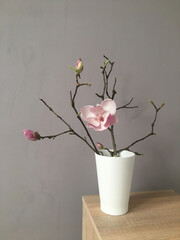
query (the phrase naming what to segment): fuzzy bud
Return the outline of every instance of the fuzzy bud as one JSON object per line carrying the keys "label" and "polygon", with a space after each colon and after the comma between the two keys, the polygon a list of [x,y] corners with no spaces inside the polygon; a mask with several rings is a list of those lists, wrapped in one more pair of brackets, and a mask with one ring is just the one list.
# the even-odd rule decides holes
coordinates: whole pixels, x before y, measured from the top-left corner
{"label": "fuzzy bud", "polygon": [[102,144],[98,142],[96,144],[97,148],[102,149],[104,148]]}
{"label": "fuzzy bud", "polygon": [[26,138],[31,141],[35,141],[40,140],[40,136],[38,132],[35,132],[31,130],[23,130],[23,133]]}
{"label": "fuzzy bud", "polygon": [[79,74],[82,72],[83,68],[83,64],[81,59],[80,58],[76,64],[76,73]]}

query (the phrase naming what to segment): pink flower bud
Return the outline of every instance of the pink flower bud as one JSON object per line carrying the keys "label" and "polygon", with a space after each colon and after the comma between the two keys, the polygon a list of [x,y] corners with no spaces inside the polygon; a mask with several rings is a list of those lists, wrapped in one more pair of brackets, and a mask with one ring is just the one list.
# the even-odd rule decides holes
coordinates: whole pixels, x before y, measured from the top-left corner
{"label": "pink flower bud", "polygon": [[83,68],[83,64],[81,59],[80,58],[76,64],[76,73],[79,74],[82,72]]}
{"label": "pink flower bud", "polygon": [[38,132],[35,132],[31,130],[23,130],[24,135],[28,140],[35,141],[40,140],[40,136]]}
{"label": "pink flower bud", "polygon": [[102,149],[104,148],[102,144],[98,142],[96,144],[97,148]]}

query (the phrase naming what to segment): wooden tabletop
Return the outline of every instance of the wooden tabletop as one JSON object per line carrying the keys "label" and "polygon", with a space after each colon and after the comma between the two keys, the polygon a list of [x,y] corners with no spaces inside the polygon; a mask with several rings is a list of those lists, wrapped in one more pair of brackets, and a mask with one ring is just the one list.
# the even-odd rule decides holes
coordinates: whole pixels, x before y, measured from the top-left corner
{"label": "wooden tabletop", "polygon": [[[85,222],[88,218],[91,223],[96,236],[97,237],[92,239],[109,240],[180,240],[180,195],[176,193],[172,190],[164,190],[162,191],[153,191],[133,193],[131,194],[129,206],[129,211],[127,214],[120,216],[111,216],[104,213],[100,210],[99,196],[95,195],[91,196],[83,196],[83,213],[84,211],[83,222],[84,226],[83,227],[84,236],[87,235],[85,227]],[[83,239],[90,239],[87,236]],[[84,217],[86,213],[87,217]]]}

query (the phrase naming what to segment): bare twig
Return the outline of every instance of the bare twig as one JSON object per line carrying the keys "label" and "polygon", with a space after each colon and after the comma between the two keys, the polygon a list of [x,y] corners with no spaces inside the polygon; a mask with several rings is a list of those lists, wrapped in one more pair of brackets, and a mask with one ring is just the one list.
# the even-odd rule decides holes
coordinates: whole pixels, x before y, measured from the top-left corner
{"label": "bare twig", "polygon": [[112,98],[113,100],[115,96],[117,92],[116,92],[115,88],[117,80],[116,77],[115,79],[112,91]]}
{"label": "bare twig", "polygon": [[96,92],[96,96],[97,96],[103,100],[104,100],[104,98],[106,90],[106,83],[105,72],[104,74],[106,66],[102,67],[99,67],[103,69],[102,73],[103,77],[103,85],[104,83],[103,88],[103,93],[101,95],[97,93]]}
{"label": "bare twig", "polygon": [[[69,130],[65,131],[64,133],[65,133],[69,132],[69,134],[74,135],[76,135],[78,137],[83,141],[94,151],[94,149],[89,143],[86,138],[79,135],[66,121],[51,108],[43,99],[40,99],[40,101],[42,101],[47,108],[57,117],[67,126],[68,126]],[[55,136],[56,138],[56,135],[52,135],[54,136],[46,136],[46,138],[50,138],[48,137],[53,138]],[[59,136],[63,134],[63,133],[61,134],[57,134],[57,136]],[[41,139],[43,138],[42,136]],[[98,151],[97,152],[98,154]]]}
{"label": "bare twig", "polygon": [[[76,75],[76,83],[76,87],[72,100],[74,103],[75,99],[75,98],[77,94],[78,88],[82,86],[86,86],[90,87],[91,85],[91,84],[86,82],[84,83],[79,83],[78,81],[78,77],[77,76],[78,76],[80,75]],[[71,104],[72,104],[72,103],[71,102]]]}
{"label": "bare twig", "polygon": [[106,150],[110,153],[111,156],[113,156],[113,151],[112,151],[107,148],[103,148]]}
{"label": "bare twig", "polygon": [[70,129],[71,129],[70,125],[59,115],[46,103],[43,99],[40,99],[40,101],[42,101],[47,108],[55,115],[57,116],[55,117],[57,117]]}
{"label": "bare twig", "polygon": [[117,155],[116,143],[115,140],[114,131],[114,127],[112,124],[111,128],[108,128],[109,132],[110,130],[112,142],[113,148],[113,155]]}
{"label": "bare twig", "polygon": [[78,90],[79,87],[84,86],[91,86],[91,84],[87,83],[79,83],[78,77],[79,78],[81,77],[78,75],[76,75],[76,86],[75,90],[74,95],[72,95],[72,91],[70,91],[70,93],[71,105],[76,114],[77,117],[81,123],[86,132],[86,133],[90,140],[93,146],[92,148],[93,148],[96,153],[98,153],[98,151],[94,142],[86,126],[82,120],[76,108],[75,104],[75,100]]}
{"label": "bare twig", "polygon": [[109,72],[107,73],[105,68],[106,83],[106,94],[111,100],[112,98],[112,96],[111,98],[108,90],[108,86],[109,84],[108,83],[110,74],[111,74],[113,68],[114,62],[111,63],[109,60],[110,66],[111,64]]}
{"label": "bare twig", "polygon": [[133,96],[130,101],[128,103],[123,106],[117,108],[116,110],[123,109],[124,108],[129,109],[138,108],[138,106],[129,106],[133,100]]}
{"label": "bare twig", "polygon": [[[113,69],[114,62],[111,62],[108,57],[104,56],[104,57],[107,61],[106,62],[108,63],[104,63],[104,66],[99,67],[102,69],[103,81],[104,87],[103,85],[103,90],[102,94],[100,94],[96,93],[96,97],[97,96],[103,100],[105,99],[105,94],[108,98],[113,99],[116,93],[115,88],[116,82],[116,78],[115,81],[112,92],[112,96],[110,96],[108,88],[109,84],[109,78],[111,73]],[[107,64],[108,64],[109,64],[110,64],[110,69],[107,73]]]}
{"label": "bare twig", "polygon": [[[144,140],[149,137],[157,134],[154,132],[154,129],[155,123],[157,119],[157,115],[159,111],[164,105],[164,103],[158,108],[153,101],[150,101],[150,102],[153,106],[155,109],[155,114],[154,119],[151,125],[151,129],[150,133],[143,137],[137,140],[132,143],[127,147],[119,150],[117,151],[118,153],[124,150],[130,150],[131,147],[137,143]],[[139,155],[143,155],[136,152],[135,153],[135,154]]]}
{"label": "bare twig", "polygon": [[67,133],[71,133],[74,131],[70,130],[68,130],[63,132],[62,132],[58,134],[45,136],[40,136],[40,139],[45,139],[46,138],[51,139],[55,139],[57,137]]}

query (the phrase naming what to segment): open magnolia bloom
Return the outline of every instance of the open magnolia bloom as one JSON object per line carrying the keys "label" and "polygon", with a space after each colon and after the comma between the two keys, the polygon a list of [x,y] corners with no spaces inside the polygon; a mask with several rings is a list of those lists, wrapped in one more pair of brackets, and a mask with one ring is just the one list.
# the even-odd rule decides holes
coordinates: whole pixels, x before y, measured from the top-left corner
{"label": "open magnolia bloom", "polygon": [[114,100],[109,99],[105,99],[100,105],[98,104],[95,106],[88,105],[81,108],[80,110],[81,114],[81,118],[88,123],[88,127],[92,128],[97,131],[102,131],[106,129],[114,124],[118,122],[118,120],[116,116],[115,117],[116,109],[116,104]]}

